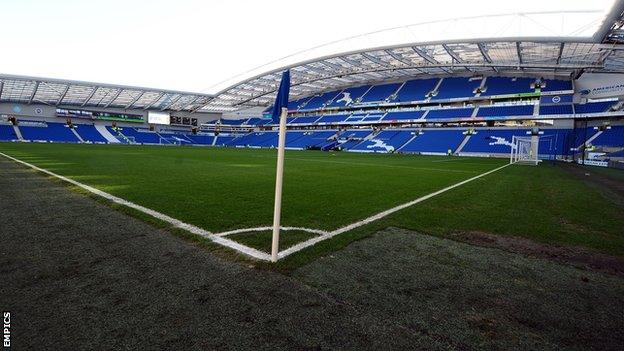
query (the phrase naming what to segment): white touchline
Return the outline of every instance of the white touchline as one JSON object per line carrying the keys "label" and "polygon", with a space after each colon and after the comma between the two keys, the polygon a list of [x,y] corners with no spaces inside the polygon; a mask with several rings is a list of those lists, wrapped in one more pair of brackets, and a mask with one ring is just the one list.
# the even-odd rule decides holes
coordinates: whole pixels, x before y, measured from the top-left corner
{"label": "white touchline", "polygon": [[[31,168],[80,187],[92,193],[114,202],[134,209],[171,224],[175,227],[183,229],[192,233],[206,238],[214,242],[259,260],[270,261],[272,257],[267,253],[246,246],[226,238],[224,236],[249,232],[268,231],[274,228],[270,226],[238,229],[219,233],[213,233],[187,223],[178,220],[156,211],[131,202],[97,189],[20,160],[0,152],[0,155]],[[290,231],[302,231],[317,234],[318,236],[297,244],[279,252],[278,257],[280,259],[335,236],[352,230],[383,218],[394,213],[480,178],[503,169],[512,164],[506,164],[502,166],[457,183],[409,202],[397,206],[356,222],[329,232],[323,230],[298,227],[280,227],[281,230]]]}
{"label": "white touchline", "polygon": [[445,192],[502,169],[512,164],[507,164],[502,166],[442,189],[406,203],[397,206],[379,213],[360,221],[353,223],[330,232],[324,235],[310,239],[306,241],[297,244],[279,253],[279,258],[283,258],[302,250],[317,243],[331,238],[335,236],[352,230],[383,218],[396,212],[421,202]]}
{"label": "white touchline", "polygon": [[38,171],[57,178],[74,185],[113,202],[119,204],[129,207],[149,215],[172,225],[208,239],[214,242],[260,260],[269,261],[271,258],[269,254],[257,250],[220,236],[218,236],[198,227],[178,220],[156,211],[131,202],[92,187],[41,168],[26,162],[20,160],[0,152],[0,155]]}

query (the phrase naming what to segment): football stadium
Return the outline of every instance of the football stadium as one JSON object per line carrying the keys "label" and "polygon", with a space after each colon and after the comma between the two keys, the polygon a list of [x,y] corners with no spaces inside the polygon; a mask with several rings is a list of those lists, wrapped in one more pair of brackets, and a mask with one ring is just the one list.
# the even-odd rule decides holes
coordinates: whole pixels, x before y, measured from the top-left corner
{"label": "football stadium", "polygon": [[[16,350],[624,350],[624,1],[562,2],[468,6],[464,16],[456,2],[404,5],[367,3],[342,25],[314,15],[313,3],[292,4],[288,17],[276,15],[281,2],[234,1],[231,6],[247,6],[248,15],[187,0],[180,2],[134,2],[110,24],[129,35],[121,37],[101,27],[108,11],[66,0],[54,5],[33,1],[0,6],[17,19],[28,16],[50,22],[59,10],[59,28],[15,28],[9,18],[4,31],[7,45],[0,56],[0,169],[1,299],[4,320],[3,348]],[[182,27],[167,29],[171,35],[141,41],[154,33],[133,20],[161,21],[176,5],[185,10],[171,11]],[[111,36],[107,42],[64,39],[45,44],[46,38],[84,25],[82,36]],[[200,28],[218,17],[232,26],[222,33],[192,33],[182,28]],[[268,24],[246,42],[233,40],[249,31],[245,15]],[[410,14],[395,14],[403,6],[429,20],[402,23]],[[318,38],[302,34],[309,25],[327,27],[331,40],[318,28]],[[134,79],[149,67],[149,80]],[[112,60],[99,69],[91,60]],[[230,52],[219,47],[235,41]],[[171,86],[158,86],[159,76]]]}

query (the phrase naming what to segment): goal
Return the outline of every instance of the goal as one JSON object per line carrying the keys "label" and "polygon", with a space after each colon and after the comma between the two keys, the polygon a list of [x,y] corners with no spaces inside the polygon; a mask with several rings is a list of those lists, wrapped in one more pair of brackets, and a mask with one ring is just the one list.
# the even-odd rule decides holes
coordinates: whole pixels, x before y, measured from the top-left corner
{"label": "goal", "polygon": [[524,137],[514,136],[512,138],[510,160],[510,164],[518,164],[537,165],[539,162],[538,154],[539,146],[539,136],[535,135],[533,136],[528,136]]}

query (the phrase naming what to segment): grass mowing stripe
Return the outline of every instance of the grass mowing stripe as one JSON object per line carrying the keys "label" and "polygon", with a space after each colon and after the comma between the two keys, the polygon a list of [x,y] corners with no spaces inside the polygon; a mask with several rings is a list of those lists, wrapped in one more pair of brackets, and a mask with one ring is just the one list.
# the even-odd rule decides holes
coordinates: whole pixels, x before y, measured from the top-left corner
{"label": "grass mowing stripe", "polygon": [[[250,150],[244,149],[141,146],[48,144],[0,144],[0,150],[38,166],[89,185],[119,197],[155,210],[214,233],[246,228],[269,226],[272,220],[275,162],[274,150],[258,149]],[[441,159],[433,156],[369,155],[342,153],[333,154],[311,151],[287,151],[286,156],[302,160],[287,160],[285,171],[282,225],[319,229],[330,231],[465,179],[469,173],[452,172],[452,170],[468,171],[475,175],[502,164],[501,160],[481,160],[485,165],[446,165],[442,167],[431,167],[431,161]],[[434,172],[412,168],[447,168],[447,172]],[[340,163],[312,162],[308,160],[340,161]],[[350,163],[366,163],[372,166],[355,166]]]}
{"label": "grass mowing stripe", "polygon": [[[377,164],[373,163],[351,162],[337,161],[306,158],[285,157],[285,160],[295,160],[309,162],[320,162],[327,163],[348,165],[353,166],[375,167],[392,168],[399,168],[417,170],[427,171],[444,172],[467,173],[473,174],[478,172],[470,171],[458,170],[447,168],[437,168],[415,167],[397,165]],[[257,157],[270,157],[268,156],[254,156]],[[442,162],[440,161],[430,161],[433,162]]]}
{"label": "grass mowing stripe", "polygon": [[285,257],[316,244],[321,241],[326,240],[338,235],[366,225],[379,220],[399,211],[441,194],[488,175],[510,166],[512,164],[507,164],[484,173],[460,182],[450,186],[401,205],[392,208],[374,215],[358,222],[350,224],[326,234],[295,245],[279,253],[279,258]]}
{"label": "grass mowing stripe", "polygon": [[269,255],[253,248],[248,247],[239,243],[213,234],[190,224],[182,222],[176,219],[148,208],[136,204],[112,195],[100,190],[81,183],[20,160],[0,152],[0,155],[23,165],[81,188],[89,192],[99,196],[117,204],[128,207],[146,214],[172,225],[176,228],[182,229],[210,240],[214,242],[235,250],[254,258],[267,261],[271,259]]}

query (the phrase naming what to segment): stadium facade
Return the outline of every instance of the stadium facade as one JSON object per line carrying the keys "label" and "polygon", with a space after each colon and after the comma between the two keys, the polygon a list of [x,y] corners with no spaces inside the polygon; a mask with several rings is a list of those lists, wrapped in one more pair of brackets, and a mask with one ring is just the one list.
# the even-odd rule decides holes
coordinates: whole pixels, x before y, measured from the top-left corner
{"label": "stadium facade", "polygon": [[[624,159],[624,103],[620,100],[624,93],[624,2],[618,1],[591,35],[579,35],[575,28],[555,36],[505,36],[434,40],[398,43],[314,57],[253,72],[213,94],[206,94],[0,74],[0,141],[189,145],[240,147],[274,147],[278,144],[276,126],[262,116],[274,99],[282,70],[291,69],[292,84],[289,108],[287,147],[293,149],[340,150],[354,152],[444,154],[470,156],[509,156],[513,136],[539,136],[539,158],[550,159],[590,159],[598,164]],[[539,29],[555,16],[562,19],[580,14],[563,12],[554,14],[537,13],[494,16],[501,23],[528,18]],[[463,24],[483,22],[484,18],[471,18]]]}

